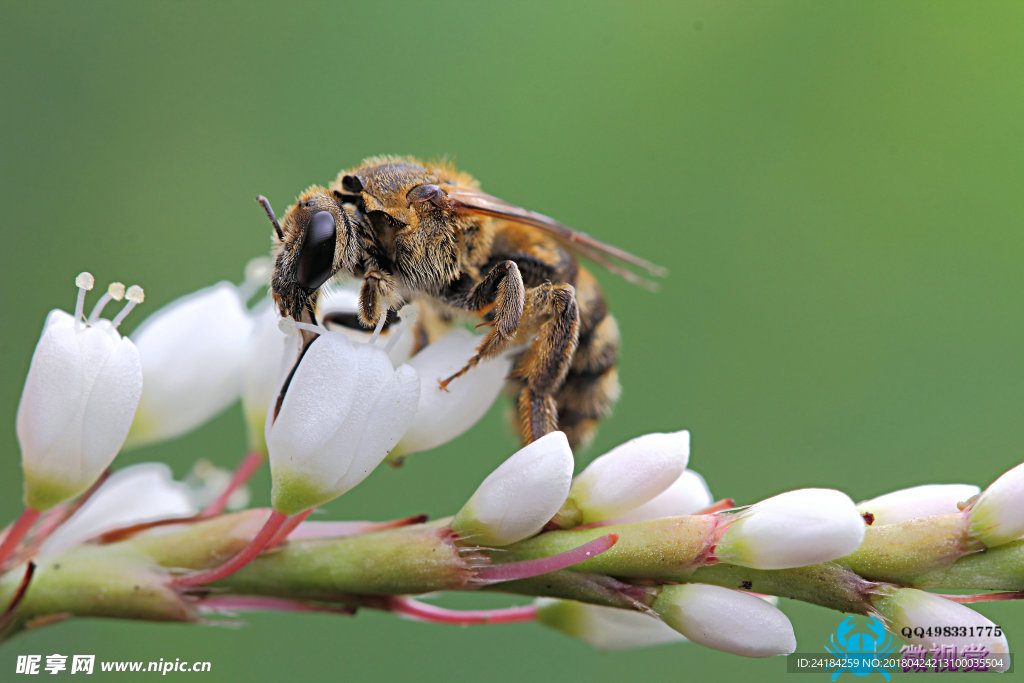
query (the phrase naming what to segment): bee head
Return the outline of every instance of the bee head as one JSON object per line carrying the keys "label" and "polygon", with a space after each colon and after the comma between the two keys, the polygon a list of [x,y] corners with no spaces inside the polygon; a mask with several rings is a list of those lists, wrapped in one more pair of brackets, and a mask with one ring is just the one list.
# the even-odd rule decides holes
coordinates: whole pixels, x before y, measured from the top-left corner
{"label": "bee head", "polygon": [[273,296],[282,316],[289,316],[298,321],[312,322],[318,289],[342,269],[352,269],[358,256],[351,219],[328,189],[314,185],[302,193],[297,201],[287,209],[279,225],[275,221],[268,202],[263,204],[274,224],[276,237],[276,257],[271,287]]}

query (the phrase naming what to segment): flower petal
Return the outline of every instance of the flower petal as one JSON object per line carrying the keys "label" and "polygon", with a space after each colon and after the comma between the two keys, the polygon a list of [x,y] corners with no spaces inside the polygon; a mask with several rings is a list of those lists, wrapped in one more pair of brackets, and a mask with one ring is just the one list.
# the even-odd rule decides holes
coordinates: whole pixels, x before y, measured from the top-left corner
{"label": "flower petal", "polygon": [[422,381],[419,404],[413,423],[397,448],[396,453],[406,454],[428,450],[449,442],[470,428],[485,415],[499,394],[511,369],[512,361],[507,355],[483,361],[463,376],[455,380],[444,391],[440,386],[440,381],[458,371],[476,352],[476,348],[483,338],[462,329],[455,329],[414,356],[409,363],[418,373]]}

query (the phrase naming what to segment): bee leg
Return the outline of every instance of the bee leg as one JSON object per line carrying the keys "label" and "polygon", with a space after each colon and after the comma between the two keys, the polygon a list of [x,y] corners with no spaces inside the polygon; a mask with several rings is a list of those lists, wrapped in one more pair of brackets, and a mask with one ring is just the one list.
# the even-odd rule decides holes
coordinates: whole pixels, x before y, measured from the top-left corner
{"label": "bee leg", "polygon": [[360,321],[366,328],[378,327],[387,315],[389,309],[397,309],[401,303],[396,284],[390,274],[377,270],[372,270],[366,273],[359,297],[358,316]]}
{"label": "bee leg", "polygon": [[539,332],[531,346],[523,353],[511,375],[526,383],[520,392],[518,403],[520,427],[524,443],[529,443],[558,428],[557,408],[553,395],[561,386],[569,369],[578,341],[580,321],[574,288],[570,285],[546,283],[527,291],[526,312],[528,320],[540,320]]}
{"label": "bee leg", "polygon": [[519,328],[525,305],[525,288],[518,267],[514,261],[508,260],[494,266],[484,278],[475,285],[460,305],[468,310],[477,311],[488,308],[493,311],[493,325],[474,355],[463,368],[440,383],[443,390],[450,382],[466,373],[483,359],[495,356],[502,352],[511,342]]}

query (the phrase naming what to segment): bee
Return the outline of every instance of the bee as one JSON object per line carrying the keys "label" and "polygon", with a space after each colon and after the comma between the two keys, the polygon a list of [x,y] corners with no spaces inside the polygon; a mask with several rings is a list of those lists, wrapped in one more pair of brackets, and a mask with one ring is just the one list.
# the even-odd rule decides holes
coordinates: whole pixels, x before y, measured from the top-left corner
{"label": "bee", "polygon": [[362,279],[357,317],[362,327],[379,329],[392,322],[403,304],[414,300],[445,322],[469,313],[489,328],[476,352],[457,373],[440,381],[443,389],[485,359],[521,347],[508,380],[517,400],[517,418],[524,444],[560,428],[574,447],[588,443],[599,421],[610,413],[620,394],[617,364],[619,329],[594,276],[579,264],[577,256],[588,258],[632,282],[653,288],[653,283],[626,267],[631,266],[661,277],[663,268],[541,215],[482,192],[476,179],[446,163],[424,163],[409,157],[372,157],[342,173],[327,187],[313,185],[304,191],[278,222],[268,200],[258,197],[275,229],[275,263],[270,289],[282,316],[316,324],[317,293],[326,282],[342,273]]}

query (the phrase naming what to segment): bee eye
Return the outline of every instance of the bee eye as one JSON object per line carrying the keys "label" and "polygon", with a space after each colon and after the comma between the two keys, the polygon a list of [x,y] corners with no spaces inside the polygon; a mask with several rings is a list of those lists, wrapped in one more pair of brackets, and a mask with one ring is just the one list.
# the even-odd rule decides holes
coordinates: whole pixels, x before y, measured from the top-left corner
{"label": "bee eye", "polygon": [[407,198],[410,204],[424,202],[429,202],[439,208],[443,208],[447,202],[447,195],[442,188],[435,184],[427,184],[414,187],[407,194]]}
{"label": "bee eye", "polygon": [[351,175],[347,175],[342,178],[341,184],[343,191],[350,193],[359,193],[363,191],[364,187],[362,181],[357,176]]}
{"label": "bee eye", "polygon": [[297,280],[299,285],[308,290],[316,290],[330,277],[333,264],[336,239],[336,225],[333,215],[327,211],[320,211],[314,215],[307,228],[299,254]]}

